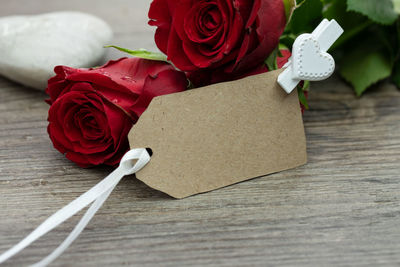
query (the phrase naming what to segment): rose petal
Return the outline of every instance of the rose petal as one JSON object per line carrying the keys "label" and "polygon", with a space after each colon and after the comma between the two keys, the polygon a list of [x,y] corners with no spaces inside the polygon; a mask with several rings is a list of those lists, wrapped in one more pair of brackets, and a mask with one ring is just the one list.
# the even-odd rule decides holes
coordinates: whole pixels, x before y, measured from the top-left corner
{"label": "rose petal", "polygon": [[187,86],[187,82],[186,77],[184,73],[171,70],[167,70],[157,74],[159,75],[155,78],[149,76],[146,80],[144,88],[142,93],[134,107],[134,112],[139,116],[144,112],[154,97],[184,91]]}
{"label": "rose petal", "polygon": [[[169,7],[168,1],[164,0],[154,0],[151,4],[148,15],[150,19],[149,25],[158,27],[155,34],[155,41],[157,45],[162,52],[167,53],[167,43],[163,40],[166,40],[170,34],[171,24],[172,19],[170,14],[171,14],[170,5]],[[165,10],[169,10],[170,12],[165,12]]]}
{"label": "rose petal", "polygon": [[[271,52],[275,49],[279,42],[279,38],[283,32],[286,25],[286,18],[284,5],[282,0],[262,0],[261,5],[257,13],[258,17],[257,21],[255,22],[260,24],[255,26],[256,30],[259,41],[259,45],[245,56],[241,60],[236,67],[236,71],[248,69],[259,64],[264,61]],[[264,15],[268,13],[268,16]]]}

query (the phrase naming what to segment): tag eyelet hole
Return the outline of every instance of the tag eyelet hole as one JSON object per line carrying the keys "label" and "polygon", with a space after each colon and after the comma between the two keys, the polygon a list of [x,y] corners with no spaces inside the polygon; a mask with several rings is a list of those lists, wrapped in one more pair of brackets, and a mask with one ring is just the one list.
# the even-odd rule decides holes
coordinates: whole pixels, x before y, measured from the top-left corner
{"label": "tag eyelet hole", "polygon": [[153,154],[153,150],[150,148],[146,148],[146,150],[150,156],[151,158]]}

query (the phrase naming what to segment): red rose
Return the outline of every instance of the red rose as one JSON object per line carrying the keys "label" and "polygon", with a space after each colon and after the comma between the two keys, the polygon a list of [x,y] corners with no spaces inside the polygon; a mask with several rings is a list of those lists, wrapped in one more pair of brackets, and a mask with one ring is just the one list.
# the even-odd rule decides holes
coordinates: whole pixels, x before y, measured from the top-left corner
{"label": "red rose", "polygon": [[[231,74],[225,73],[221,73],[216,77],[212,77],[211,81],[207,72],[203,72],[189,73],[188,77],[192,83],[198,86],[205,85],[209,83],[213,84],[216,83],[229,80],[236,80],[270,71],[264,62],[249,70],[244,72]],[[288,60],[291,56],[291,52],[286,49],[280,51],[282,57],[277,56],[277,64],[278,68],[282,68],[286,64]],[[207,83],[204,82],[207,81]]]}
{"label": "red rose", "polygon": [[234,76],[260,66],[278,44],[280,35],[282,34],[286,24],[285,8],[282,0],[154,0],[149,11],[150,25],[158,27],[155,36],[156,43],[160,50],[165,53],[175,66],[184,71],[189,72],[193,78],[198,71],[202,77],[209,77],[207,83],[212,83],[212,80],[219,81],[222,73]]}
{"label": "red rose", "polygon": [[124,58],[117,61],[111,61],[102,67],[93,69],[75,69],[63,66],[55,67],[56,76],[50,79],[46,91],[50,97],[47,102],[51,105],[48,118],[48,133],[55,147],[69,159],[82,167],[87,167],[100,164],[113,165],[118,164],[122,156],[129,148],[127,136],[132,126],[148,106],[153,97],[185,90],[187,85],[186,75],[176,70],[170,65],[163,62],[146,60],[137,58]]}

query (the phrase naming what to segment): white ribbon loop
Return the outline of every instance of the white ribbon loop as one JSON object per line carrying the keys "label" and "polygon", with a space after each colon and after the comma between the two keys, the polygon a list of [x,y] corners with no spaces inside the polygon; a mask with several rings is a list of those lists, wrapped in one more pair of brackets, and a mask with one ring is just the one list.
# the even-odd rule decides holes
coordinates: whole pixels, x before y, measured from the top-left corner
{"label": "white ribbon loop", "polygon": [[[46,266],[53,261],[64,252],[79,235],[107,199],[116,186],[124,176],[134,174],[143,168],[150,160],[150,156],[146,149],[133,149],[125,154],[125,155],[121,160],[120,166],[104,179],[88,191],[54,214],[45,221],[23,240],[0,256],[0,264],[4,262],[18,253],[38,239],[77,213],[90,204],[93,203],[82,218],[75,228],[59,247],[43,260],[33,265],[37,267]],[[133,160],[137,160],[135,164]]]}

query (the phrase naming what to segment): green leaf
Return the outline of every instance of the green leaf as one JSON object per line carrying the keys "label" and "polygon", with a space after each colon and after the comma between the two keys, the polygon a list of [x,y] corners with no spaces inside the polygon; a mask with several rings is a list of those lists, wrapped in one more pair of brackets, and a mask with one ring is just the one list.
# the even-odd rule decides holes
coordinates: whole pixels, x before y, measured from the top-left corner
{"label": "green leaf", "polygon": [[288,24],[290,20],[296,5],[296,0],[283,0],[286,16],[287,22]]}
{"label": "green leaf", "polygon": [[395,65],[394,70],[392,75],[392,79],[396,86],[400,89],[400,61],[397,61]]}
{"label": "green leaf", "polygon": [[393,0],[394,8],[395,12],[399,14],[400,14],[400,0]]}
{"label": "green leaf", "polygon": [[303,84],[304,82],[303,88],[302,86],[303,91],[307,91],[308,92],[310,88],[310,81],[304,81]]}
{"label": "green leaf", "polygon": [[339,72],[343,78],[347,80],[354,88],[357,95],[360,96],[364,93],[366,89],[375,83],[387,78],[390,77],[392,71],[393,63],[385,46],[378,40],[368,38],[357,40],[357,42],[346,47],[347,49],[343,50],[343,55],[341,59],[338,63],[339,67]]}
{"label": "green leaf", "polygon": [[321,22],[322,18],[322,13],[323,5],[321,0],[304,0],[297,6],[293,13],[292,18],[289,24],[287,29],[292,33],[297,34],[308,32],[312,32],[315,28]]}
{"label": "green leaf", "polygon": [[353,26],[347,29],[346,30],[343,26],[344,32],[340,38],[333,44],[330,50],[334,50],[347,42],[351,39],[355,37],[359,34],[361,33],[374,23],[373,22],[369,20],[367,20],[363,22],[354,23]]}
{"label": "green leaf", "polygon": [[280,45],[282,45],[286,47],[287,49],[291,50],[294,42],[297,37],[296,35],[289,33],[284,33],[280,38]]}
{"label": "green leaf", "polygon": [[347,7],[346,0],[330,0],[328,4],[324,6],[323,16],[329,20],[334,19],[339,23],[344,30],[343,34],[333,45],[330,50],[334,50],[347,42],[351,39],[355,37],[374,23],[366,17],[360,14],[352,12],[347,12]]}
{"label": "green leaf", "polygon": [[161,53],[151,52],[144,49],[135,50],[131,50],[124,48],[119,47],[117,46],[112,45],[108,46],[105,46],[105,48],[114,48],[118,50],[129,54],[135,57],[151,60],[162,61],[168,62],[167,58],[165,55]]}
{"label": "green leaf", "polygon": [[304,93],[304,91],[307,91],[303,88],[305,87],[297,86],[299,100],[302,105],[307,109],[309,109],[309,107],[307,99]]}
{"label": "green leaf", "polygon": [[276,70],[278,69],[277,60],[278,53],[280,53],[279,51],[279,47],[275,49],[265,61],[265,63],[267,66],[269,71]]}
{"label": "green leaf", "polygon": [[396,24],[397,38],[398,42],[400,42],[400,20],[398,20]]}
{"label": "green leaf", "polygon": [[397,20],[398,16],[394,9],[394,5],[392,0],[347,0],[347,11],[354,11],[362,14],[366,16],[375,22],[380,24],[387,25],[391,25]]}

